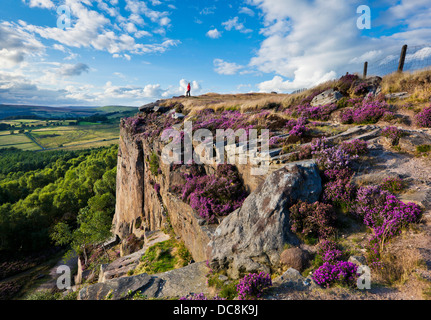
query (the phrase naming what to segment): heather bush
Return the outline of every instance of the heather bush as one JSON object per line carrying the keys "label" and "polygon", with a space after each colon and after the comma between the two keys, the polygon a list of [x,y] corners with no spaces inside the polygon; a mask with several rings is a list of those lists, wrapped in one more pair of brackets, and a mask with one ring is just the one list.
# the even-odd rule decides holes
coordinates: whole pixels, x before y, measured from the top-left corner
{"label": "heather bush", "polygon": [[354,140],[342,142],[341,147],[345,152],[352,156],[364,154],[368,153],[368,144],[366,141],[359,139],[354,139]]}
{"label": "heather bush", "polygon": [[224,216],[230,213],[240,207],[245,199],[247,194],[243,187],[237,171],[233,165],[223,164],[218,166],[215,174],[211,175],[202,175],[196,172],[185,175],[186,181],[185,185],[173,187],[173,191],[180,191],[182,199],[188,203],[193,209],[197,210],[198,214],[209,222],[215,222],[216,216]]}
{"label": "heather bush", "polygon": [[389,126],[382,130],[382,136],[383,136],[391,140],[391,144],[394,145],[398,145],[399,139],[406,134],[404,132],[403,130],[393,126]]}
{"label": "heather bush", "polygon": [[335,284],[347,285],[351,287],[355,286],[358,277],[357,270],[358,266],[350,262],[342,261],[338,261],[333,264],[326,262],[316,270],[313,273],[312,277],[315,282],[320,285],[324,287],[329,287]]}
{"label": "heather bush", "polygon": [[381,184],[380,183],[380,188],[394,194],[403,191],[407,186],[407,182],[398,177],[392,177],[388,178],[385,178]]}
{"label": "heather bush", "polygon": [[318,120],[325,121],[329,119],[331,113],[338,108],[338,104],[332,104],[315,106],[311,106],[311,105],[307,103],[298,105],[292,109],[285,112],[295,117],[301,117],[313,120]]}
{"label": "heather bush", "polygon": [[360,82],[353,83],[355,84],[351,86],[351,90],[352,94],[358,96],[365,95],[368,91],[368,84],[364,82],[360,81]]}
{"label": "heather bush", "polygon": [[339,91],[345,95],[347,94],[349,90],[352,86],[359,78],[357,75],[350,74],[346,74],[339,79],[336,85]]}
{"label": "heather bush", "polygon": [[239,300],[253,300],[257,298],[261,298],[264,290],[272,285],[270,274],[267,274],[263,272],[258,273],[260,274],[255,273],[247,274],[244,278],[240,280],[238,286],[237,284],[237,288],[238,296]]}
{"label": "heather bush", "polygon": [[343,253],[339,248],[336,242],[332,240],[321,240],[318,245],[318,253],[321,257],[323,262],[327,262],[333,264],[342,259],[344,255]]}
{"label": "heather bush", "polygon": [[398,234],[411,223],[417,222],[421,214],[421,210],[419,206],[411,202],[406,204],[398,199],[392,194],[384,190],[377,186],[370,186],[358,188],[355,210],[356,215],[362,219],[365,225],[372,229],[373,233],[372,237],[369,243],[369,248],[372,262],[378,262],[381,250],[385,242]]}
{"label": "heather bush", "polygon": [[418,126],[427,128],[431,127],[431,106],[426,108],[425,108],[415,116],[415,122]]}
{"label": "heather bush", "polygon": [[334,211],[332,205],[319,202],[309,203],[301,201],[291,207],[290,208],[290,222],[292,231],[303,236],[305,240],[310,240],[322,238],[327,238],[335,232],[334,225],[336,220],[336,216]]}
{"label": "heather bush", "polygon": [[352,124],[350,123],[361,124],[376,123],[385,113],[389,111],[389,105],[382,99],[378,97],[374,98],[370,96],[355,104],[352,109],[343,109],[340,114],[340,121],[344,124]]}

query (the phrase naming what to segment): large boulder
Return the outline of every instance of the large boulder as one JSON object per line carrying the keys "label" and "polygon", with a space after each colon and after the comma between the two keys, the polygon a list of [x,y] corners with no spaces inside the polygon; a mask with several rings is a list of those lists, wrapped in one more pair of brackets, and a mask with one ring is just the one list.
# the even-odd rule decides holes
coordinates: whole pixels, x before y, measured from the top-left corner
{"label": "large boulder", "polygon": [[343,96],[340,92],[333,89],[329,89],[314,97],[310,104],[313,106],[326,105],[335,103],[343,97]]}
{"label": "large boulder", "polygon": [[310,259],[310,255],[307,251],[303,250],[300,248],[288,248],[283,251],[280,256],[280,264],[285,267],[289,268],[293,268],[302,272],[304,270],[308,267],[308,264]]}
{"label": "large boulder", "polygon": [[299,240],[291,231],[289,215],[289,208],[299,200],[314,202],[318,200],[322,189],[318,167],[313,160],[308,160],[289,164],[269,175],[265,181],[255,189],[245,201],[242,206],[224,219],[215,231],[212,239],[208,245],[208,252],[210,267],[217,271],[223,269],[233,278],[238,278],[246,273],[252,272],[276,270],[279,266],[280,255],[286,244],[299,245]]}

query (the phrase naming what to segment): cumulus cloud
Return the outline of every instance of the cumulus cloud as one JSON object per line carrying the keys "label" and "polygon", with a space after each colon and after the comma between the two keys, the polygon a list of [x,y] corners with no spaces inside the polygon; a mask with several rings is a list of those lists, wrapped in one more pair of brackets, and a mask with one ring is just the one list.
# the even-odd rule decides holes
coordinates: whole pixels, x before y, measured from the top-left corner
{"label": "cumulus cloud", "polygon": [[0,25],[0,37],[1,41],[0,58],[0,68],[11,68],[19,64],[24,61],[26,57],[33,56],[41,56],[45,51],[45,46],[32,35],[24,30],[24,27],[13,23],[3,22]]}
{"label": "cumulus cloud", "polygon": [[[106,51],[112,54],[118,54],[122,52],[129,52],[135,54],[142,54],[154,52],[163,52],[171,46],[177,45],[180,41],[168,39],[158,44],[154,42],[150,44],[139,43],[135,40],[151,34],[147,31],[138,29],[138,25],[144,25],[141,15],[156,23],[159,29],[169,26],[170,20],[167,16],[169,12],[163,11],[156,11],[149,8],[145,2],[134,0],[126,0],[126,10],[130,11],[130,16],[128,20],[121,16],[116,17],[121,21],[120,25],[125,33],[118,32],[118,26],[113,26],[110,20],[102,13],[91,9],[91,3],[69,0],[64,3],[70,7],[73,19],[73,23],[71,27],[64,30],[56,27],[48,27],[32,25],[26,25],[22,27],[28,32],[37,34],[43,38],[57,41],[59,43],[68,47],[87,48],[91,47],[97,50]],[[99,5],[106,11],[111,14],[118,15],[118,11],[110,11],[111,8],[104,2],[98,1]]]}
{"label": "cumulus cloud", "polygon": [[214,67],[214,71],[218,73],[219,74],[228,75],[232,75],[236,74],[240,70],[244,68],[244,66],[239,65],[235,63],[227,62],[221,59],[214,59],[213,62]]}
{"label": "cumulus cloud", "polygon": [[61,75],[70,77],[71,76],[78,76],[85,72],[88,72],[90,68],[89,67],[88,65],[82,63],[78,63],[74,65],[65,65],[61,68],[60,69],[60,73]]}
{"label": "cumulus cloud", "polygon": [[[396,5],[390,7],[380,20],[373,22],[373,27],[386,26],[404,25],[403,31],[378,38],[363,35],[356,25],[356,21],[359,16],[356,12],[356,8],[364,3],[358,0],[348,2],[341,0],[334,0],[329,3],[322,0],[307,1],[281,0],[249,0],[248,4],[253,6],[262,12],[264,27],[259,31],[265,37],[255,55],[250,61],[250,67],[256,67],[260,72],[276,74],[270,79],[259,84],[258,88],[262,91],[288,91],[313,86],[328,79],[338,77],[348,71],[353,72],[361,70],[363,62],[391,56],[394,52],[398,52],[406,40],[412,43],[422,43],[431,41],[431,33],[429,28],[423,28],[431,26],[431,10],[429,6],[429,1],[423,0],[410,1],[402,0]],[[234,25],[234,20],[228,26]]]}
{"label": "cumulus cloud", "polygon": [[22,0],[22,1],[31,7],[35,7],[51,9],[54,8],[54,3],[50,0]]}
{"label": "cumulus cloud", "polygon": [[220,38],[221,36],[221,32],[216,29],[218,28],[213,29],[209,30],[206,34],[207,36],[213,39]]}
{"label": "cumulus cloud", "polygon": [[244,24],[239,22],[239,18],[237,16],[233,18],[222,23],[226,30],[230,31],[230,30],[234,29],[243,33],[249,33],[253,31],[253,30],[245,28]]}

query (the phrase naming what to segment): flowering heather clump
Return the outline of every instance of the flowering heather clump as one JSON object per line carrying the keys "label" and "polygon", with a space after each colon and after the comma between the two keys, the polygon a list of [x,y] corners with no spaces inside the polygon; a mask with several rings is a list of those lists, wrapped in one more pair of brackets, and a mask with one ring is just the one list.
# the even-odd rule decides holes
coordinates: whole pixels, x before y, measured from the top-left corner
{"label": "flowering heather clump", "polygon": [[238,293],[239,300],[253,300],[262,296],[263,290],[272,286],[272,283],[270,275],[263,272],[258,273],[260,274],[255,273],[247,274],[244,278],[240,280],[236,288]]}
{"label": "flowering heather clump", "polygon": [[352,86],[355,81],[358,80],[358,76],[356,75],[350,74],[346,74],[339,79],[337,83],[337,86],[340,92],[346,94]]}
{"label": "flowering heather clump", "polygon": [[136,117],[131,117],[125,118],[121,120],[121,126],[124,128],[128,129],[133,134],[135,134],[139,132],[142,126],[145,122],[145,120],[144,118],[139,116],[134,116]]}
{"label": "flowering heather clump", "polygon": [[355,198],[356,192],[356,187],[350,182],[350,178],[338,179],[332,181],[327,182],[324,187],[323,201],[336,205],[347,210],[353,206],[353,202]]}
{"label": "flowering heather clump", "polygon": [[[357,158],[357,155],[351,155],[345,151],[342,147],[337,147],[328,147],[319,151],[313,151],[313,154],[316,155],[316,161],[319,166],[322,170],[335,169],[341,169],[346,168],[353,159]],[[316,147],[314,144],[311,148]]]}
{"label": "flowering heather clump", "polygon": [[381,184],[380,185],[381,189],[384,190],[388,191],[391,193],[397,193],[403,190],[407,187],[407,183],[400,178],[398,177],[395,177],[391,178],[385,178]]}
{"label": "flowering heather clump", "polygon": [[352,91],[354,95],[362,95],[366,94],[368,90],[367,91],[368,86],[367,83],[363,82],[361,82],[352,87]]}
{"label": "flowering heather clump", "polygon": [[373,236],[370,242],[370,248],[375,259],[378,260],[380,251],[385,241],[400,233],[408,224],[416,222],[421,214],[421,210],[419,206],[411,202],[406,204],[399,200],[392,194],[387,191],[382,190],[377,186],[372,186],[368,187],[358,188],[355,212],[358,216],[362,218],[365,224],[373,230]]}
{"label": "flowering heather clump", "polygon": [[399,140],[404,134],[403,130],[396,128],[398,127],[391,126],[389,126],[382,130],[382,136],[383,136],[391,140],[392,145],[397,145]]}
{"label": "flowering heather clump", "polygon": [[389,106],[384,100],[377,98],[368,97],[363,99],[361,103],[357,103],[352,109],[344,109],[340,114],[340,121],[344,124],[348,124],[353,123],[358,124],[375,123],[389,110]]}
{"label": "flowering heather clump", "polygon": [[339,250],[338,246],[336,242],[332,240],[323,240],[319,242],[318,247],[318,254],[323,258],[321,259],[325,262],[331,263],[333,264],[342,259],[343,255],[343,251]]}
{"label": "flowering heather clump", "polygon": [[341,147],[342,149],[350,155],[357,155],[364,154],[368,153],[368,144],[366,141],[359,139],[354,139],[354,140],[342,142]]}
{"label": "flowering heather clump", "polygon": [[319,202],[315,202],[311,204],[301,201],[290,207],[290,219],[291,229],[293,232],[302,234],[307,238],[326,238],[334,233],[334,226],[336,218],[332,205]]}
{"label": "flowering heather clump", "polygon": [[302,117],[305,118],[315,120],[320,120],[324,121],[328,120],[331,113],[338,108],[338,104],[330,104],[326,105],[312,106],[309,104],[300,104],[295,107],[292,111],[290,111],[292,116]]}
{"label": "flowering heather clump", "polygon": [[225,216],[241,206],[247,195],[240,180],[237,172],[232,165],[224,164],[218,166],[215,175],[200,175],[196,173],[192,173],[185,176],[187,182],[182,186],[178,186],[174,188],[181,191],[181,198],[188,203],[193,209],[197,210],[198,214],[209,222],[215,222],[215,216]]}
{"label": "flowering heather clump", "polygon": [[326,262],[316,270],[314,271],[312,276],[314,281],[318,284],[325,287],[329,287],[334,284],[341,284],[351,286],[355,285],[358,277],[357,270],[358,266],[353,263],[344,261],[338,261],[333,264]]}
{"label": "flowering heather clump", "polygon": [[[203,129],[207,129],[211,131],[215,134],[217,129],[225,129],[223,130],[231,129],[233,130],[244,129],[247,133],[249,129],[253,128],[253,124],[249,122],[250,115],[244,114],[238,111],[231,111],[227,110],[220,112],[216,113],[211,109],[205,109],[198,112],[191,120],[193,121],[193,130]],[[257,122],[259,117],[257,116],[254,121]]]}
{"label": "flowering heather clump", "polygon": [[431,127],[431,106],[426,108],[425,108],[415,116],[415,121],[418,126],[423,127],[427,127],[427,128]]}

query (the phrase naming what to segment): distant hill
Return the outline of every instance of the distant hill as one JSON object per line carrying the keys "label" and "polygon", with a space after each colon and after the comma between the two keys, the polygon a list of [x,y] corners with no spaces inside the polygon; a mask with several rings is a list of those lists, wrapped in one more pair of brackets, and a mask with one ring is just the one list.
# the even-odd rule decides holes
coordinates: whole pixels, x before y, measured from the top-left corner
{"label": "distant hill", "polygon": [[21,105],[10,105],[0,104],[0,120],[12,117],[29,117],[33,116],[38,118],[45,119],[59,118],[62,119],[82,117],[87,117],[100,113],[98,114],[117,112],[121,113],[138,111],[137,107],[121,106],[88,107],[71,106],[65,107],[49,107],[43,106]]}

